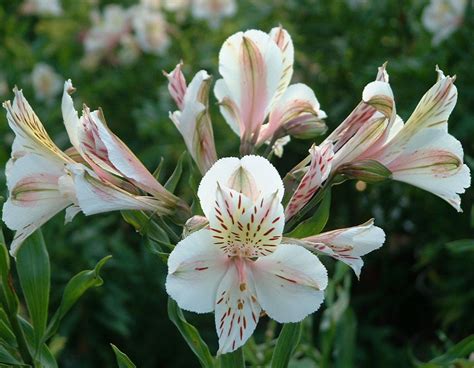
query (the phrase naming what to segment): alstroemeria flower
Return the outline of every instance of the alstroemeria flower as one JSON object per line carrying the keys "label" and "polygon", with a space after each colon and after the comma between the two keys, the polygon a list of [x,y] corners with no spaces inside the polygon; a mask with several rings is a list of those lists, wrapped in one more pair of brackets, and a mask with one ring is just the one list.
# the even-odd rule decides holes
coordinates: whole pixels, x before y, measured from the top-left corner
{"label": "alstroemeria flower", "polygon": [[176,67],[170,74],[165,73],[169,81],[168,88],[173,98],[178,106],[179,110],[169,114],[171,119],[183,137],[185,141],[187,148],[203,175],[209,168],[214,164],[217,159],[212,126],[208,109],[208,100],[211,78],[207,72],[203,70],[199,71],[194,77],[188,87],[181,69],[183,63],[179,63]]}
{"label": "alstroemeria flower", "polygon": [[314,146],[309,150],[311,159],[309,166],[305,168],[306,172],[300,182],[293,194],[285,210],[285,215],[287,220],[292,217],[304,207],[326,180],[331,172],[332,162],[334,156],[332,144],[330,141],[320,146]]}
{"label": "alstroemeria flower", "polygon": [[[2,218],[6,225],[16,233],[10,249],[11,254],[15,255],[24,240],[59,212],[66,208],[66,222],[70,221],[81,210],[87,215],[115,210],[129,209],[150,211],[160,215],[175,215],[175,211],[186,210],[176,198],[161,186],[122,142],[108,130],[107,126],[90,123],[92,113],[97,120],[97,112],[87,113],[86,118],[79,120],[68,95],[63,105],[66,125],[75,149],[67,151],[69,155],[59,149],[48,135],[39,119],[21,92],[15,88],[15,97],[12,104],[8,101],[3,104],[7,112],[7,120],[15,135],[10,159],[6,167],[6,175],[9,198],[4,204]],[[145,189],[154,196],[145,196],[138,194],[138,188]],[[83,129],[73,125],[79,121]],[[84,165],[89,165],[94,171]]]}
{"label": "alstroemeria flower", "polygon": [[468,0],[432,0],[425,8],[422,15],[422,22],[424,26],[429,32],[433,34],[433,38],[432,41],[433,45],[437,45],[447,38],[460,27],[463,21],[466,8],[468,4]]}
{"label": "alstroemeria flower", "polygon": [[62,102],[62,110],[64,122],[72,145],[87,163],[101,179],[114,184],[128,182],[148,193],[161,202],[163,206],[172,210],[180,200],[164,188],[153,176],[132,152],[107,126],[102,112],[98,110],[90,112],[89,108],[84,107],[83,114],[80,118],[74,107],[73,101],[70,95],[74,89],[69,79],[65,84]]}
{"label": "alstroemeria flower", "polygon": [[170,255],[168,262],[167,292],[183,309],[199,313],[215,312],[215,320],[219,341],[219,353],[231,352],[243,345],[252,334],[263,310],[273,319],[281,323],[296,322],[318,309],[323,300],[328,279],[326,270],[316,256],[301,246],[281,243],[285,219],[281,201],[284,189],[279,173],[266,159],[256,156],[246,156],[241,159],[235,158],[225,158],[220,160],[206,173],[199,187],[198,194],[202,209],[209,222],[209,227],[195,232],[179,242]]}
{"label": "alstroemeria flower", "polygon": [[56,214],[68,207],[66,219],[70,221],[78,209],[74,205],[74,197],[69,195],[70,191],[66,182],[62,180],[65,173],[64,166],[73,161],[57,147],[47,133],[39,119],[23,95],[23,92],[14,88],[15,97],[12,104],[7,100],[3,105],[7,112],[7,119],[10,127],[16,135],[12,147],[11,158],[6,165],[6,175],[9,197],[3,207],[2,219],[8,227],[16,232],[9,251],[14,255],[23,241]]}
{"label": "alstroemeria flower", "polygon": [[222,18],[229,17],[233,16],[237,10],[237,5],[235,0],[193,0],[191,6],[192,15],[197,19],[203,19],[207,20],[212,28],[217,28],[219,25]]}
{"label": "alstroemeria flower", "polygon": [[385,234],[382,229],[374,225],[374,220],[372,219],[361,225],[343,229],[339,229],[299,239],[293,239],[289,238],[285,240],[289,242],[293,242],[301,245],[314,252],[328,255],[349,265],[353,270],[359,279],[364,262],[361,257],[381,247],[385,240]]}
{"label": "alstroemeria flower", "polygon": [[376,160],[386,166],[392,173],[392,179],[408,183],[428,191],[444,199],[459,211],[461,211],[459,194],[464,193],[466,188],[470,187],[470,170],[463,162],[463,150],[459,141],[448,133],[448,119],[457,101],[457,90],[454,84],[454,78],[444,76],[443,72],[438,69],[438,81],[423,97],[410,117],[405,124],[397,116],[388,127],[382,143],[365,152],[359,159],[371,159]]}
{"label": "alstroemeria flower", "polygon": [[[281,128],[288,124],[293,126],[296,122],[303,124],[312,121],[321,125],[320,120],[327,116],[319,108],[319,104],[311,89],[303,84],[289,85],[293,72],[294,51],[291,38],[284,28],[278,27],[271,30],[269,34],[256,30],[236,33],[228,38],[223,45],[219,54],[219,72],[223,78],[216,82],[214,92],[220,104],[220,109],[226,121],[236,134],[241,138],[243,152],[250,151],[254,145],[260,145],[269,139]],[[268,118],[268,123],[263,125]]]}
{"label": "alstroemeria flower", "polygon": [[[460,195],[470,186],[470,170],[463,162],[463,150],[461,144],[447,132],[447,121],[456,103],[457,93],[453,78],[446,76],[438,69],[439,80],[423,97],[405,125],[397,114],[392,90],[388,82],[388,75],[384,67],[381,67],[376,81],[368,84],[363,91],[363,101],[346,120],[324,142],[334,142],[335,154],[331,169],[351,172],[360,171],[367,166],[369,177],[381,178],[385,177],[411,184],[433,193],[445,200],[460,212]],[[309,156],[303,163],[309,161]]]}

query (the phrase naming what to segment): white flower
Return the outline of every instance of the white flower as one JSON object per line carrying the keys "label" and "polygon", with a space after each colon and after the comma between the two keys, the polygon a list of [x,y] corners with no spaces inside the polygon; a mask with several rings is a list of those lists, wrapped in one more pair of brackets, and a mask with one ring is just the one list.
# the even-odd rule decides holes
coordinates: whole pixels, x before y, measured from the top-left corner
{"label": "white flower", "polygon": [[319,108],[319,104],[312,90],[303,84],[296,84],[289,86],[293,72],[294,50],[290,35],[282,27],[272,28],[269,34],[256,30],[251,30],[234,34],[225,41],[219,53],[219,69],[222,79],[217,80],[214,90],[215,95],[219,102],[221,112],[227,122],[234,132],[241,137],[243,152],[251,151],[252,147],[261,145],[289,124],[294,128],[295,121],[301,124],[306,123],[310,120],[317,124],[321,124],[320,120],[327,116]]}
{"label": "white flower", "polygon": [[210,75],[204,70],[199,71],[194,77],[188,87],[181,69],[182,65],[180,62],[171,73],[165,73],[169,81],[168,88],[173,98],[178,106],[179,110],[169,114],[170,118],[176,126],[184,139],[188,150],[199,168],[202,174],[206,173],[209,168],[214,164],[217,158],[211,121],[208,110],[209,91],[211,79]]}
{"label": "white flower", "polygon": [[[24,240],[52,217],[67,207],[74,213],[74,196],[71,197],[67,182],[60,179],[65,175],[64,166],[73,161],[57,147],[48,135],[40,121],[21,92],[15,88],[15,97],[12,104],[9,100],[2,105],[7,111],[7,119],[10,127],[16,135],[13,143],[11,157],[6,166],[6,175],[9,197],[3,207],[2,219],[9,228],[16,231],[14,238],[11,244],[10,252],[14,255]],[[67,216],[71,220],[73,215]]]}
{"label": "white flower", "polygon": [[156,54],[162,54],[167,49],[170,44],[170,41],[167,30],[167,24],[161,12],[144,6],[137,6],[132,9],[132,16],[131,18],[133,30],[138,43],[143,51]]}
{"label": "white flower", "polygon": [[195,18],[200,19],[205,19],[209,22],[212,27],[217,28],[222,18],[229,17],[233,16],[237,10],[237,5],[235,0],[192,0],[192,14]]}
{"label": "white flower", "polygon": [[431,0],[428,6],[424,10],[422,16],[422,22],[424,26],[433,35],[432,44],[437,45],[447,38],[460,27],[462,23],[467,4],[467,0]]}
{"label": "white flower", "polygon": [[31,75],[32,84],[35,92],[36,98],[39,100],[47,101],[58,95],[60,93],[63,81],[63,79],[56,73],[52,67],[44,63],[37,63],[34,68]]}
{"label": "white flower", "polygon": [[349,265],[353,270],[359,279],[361,270],[364,263],[361,257],[381,247],[385,240],[385,234],[382,229],[374,225],[374,220],[372,219],[361,225],[343,229],[339,229],[299,239],[293,239],[289,238],[285,241],[294,242],[301,245],[314,252],[328,255]]}
{"label": "white flower", "polygon": [[29,14],[44,15],[57,16],[62,14],[63,12],[60,1],[58,0],[27,0],[22,4],[21,9],[24,14]]}
{"label": "white flower", "polygon": [[174,12],[181,12],[187,9],[191,4],[191,0],[163,0],[163,6],[167,11]]}
{"label": "white flower", "polygon": [[96,11],[91,14],[91,17],[93,25],[84,38],[84,45],[86,54],[102,54],[116,47],[120,42],[122,38],[130,33],[130,14],[128,10],[117,4],[110,4],[105,6],[102,14]]}
{"label": "white flower", "polygon": [[216,328],[219,338],[219,353],[231,352],[242,346],[253,333],[262,310],[279,323],[297,322],[318,309],[323,300],[328,279],[326,270],[317,257],[301,246],[281,243],[284,220],[284,211],[280,202],[283,196],[283,184],[277,171],[266,159],[256,156],[246,156],[241,159],[235,158],[225,158],[217,161],[204,177],[199,187],[198,194],[202,209],[209,222],[209,227],[195,232],[180,242],[171,253],[168,262],[167,292],[183,309],[200,313],[215,311]]}
{"label": "white flower", "polygon": [[373,148],[365,152],[359,159],[374,159],[386,166],[392,173],[393,179],[414,185],[430,192],[444,199],[460,212],[460,196],[470,185],[470,170],[463,162],[463,149],[460,142],[448,133],[448,119],[456,104],[457,98],[457,90],[454,84],[454,78],[445,76],[441,70],[437,69],[438,75],[438,81],[424,95],[406,123],[396,116],[391,118],[384,135],[379,143],[375,144]]}
{"label": "white flower", "polygon": [[[454,84],[455,78],[447,77],[437,68],[438,80],[432,88],[426,92],[406,123],[396,114],[395,102],[385,69],[381,67],[376,81],[369,83],[364,89],[363,100],[349,116],[324,142],[334,142],[335,154],[331,169],[335,171],[345,165],[343,169],[351,171],[352,164],[359,170],[364,167],[376,167],[370,163],[372,159],[385,166],[390,177],[394,180],[405,182],[426,190],[444,199],[460,212],[460,196],[470,185],[470,170],[463,162],[463,150],[460,142],[448,133],[448,119],[457,101],[457,90]],[[376,168],[382,174],[382,168]]]}

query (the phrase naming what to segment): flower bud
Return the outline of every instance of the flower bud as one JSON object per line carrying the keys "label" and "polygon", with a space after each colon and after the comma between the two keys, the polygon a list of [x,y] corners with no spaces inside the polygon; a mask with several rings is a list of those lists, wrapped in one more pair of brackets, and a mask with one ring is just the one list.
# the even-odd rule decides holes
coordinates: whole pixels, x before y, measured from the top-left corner
{"label": "flower bud", "polygon": [[392,172],[385,166],[379,162],[374,160],[367,159],[361,161],[355,162],[341,166],[338,171],[345,176],[351,179],[355,179],[363,181],[369,183],[375,183],[383,181],[391,178]]}
{"label": "flower bud", "polygon": [[197,215],[195,215],[187,220],[184,227],[183,232],[183,238],[184,238],[197,231],[202,229],[206,227],[209,223],[206,217]]}
{"label": "flower bud", "polygon": [[310,118],[302,119],[295,119],[291,121],[284,125],[284,129],[286,134],[294,137],[298,139],[311,139],[324,134],[327,130],[327,126],[321,118],[312,114]]}

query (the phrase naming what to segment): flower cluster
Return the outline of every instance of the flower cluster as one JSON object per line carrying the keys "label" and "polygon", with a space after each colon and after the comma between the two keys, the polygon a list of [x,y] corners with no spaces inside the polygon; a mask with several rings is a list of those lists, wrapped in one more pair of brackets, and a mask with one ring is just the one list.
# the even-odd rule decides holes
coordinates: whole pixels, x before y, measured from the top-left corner
{"label": "flower cluster", "polygon": [[221,18],[233,15],[237,9],[234,0],[205,0],[183,1],[167,0],[163,1],[149,0],[141,0],[138,4],[125,8],[118,4],[109,4],[105,6],[102,12],[95,10],[91,13],[92,26],[86,33],[83,39],[85,54],[83,61],[84,66],[90,68],[96,67],[101,60],[107,59],[113,63],[126,64],[132,63],[140,56],[141,52],[158,55],[162,55],[169,48],[171,41],[170,36],[172,27],[167,21],[166,13],[175,12],[182,14],[187,8],[191,8],[193,16],[199,19],[207,19],[211,25],[217,25]]}
{"label": "flower cluster", "polygon": [[[173,216],[186,221],[182,238],[169,254],[166,290],[182,309],[200,313],[214,312],[220,354],[231,352],[246,344],[264,314],[281,323],[298,322],[321,307],[329,276],[318,256],[329,256],[350,266],[359,278],[363,264],[362,256],[383,246],[386,234],[370,220],[360,225],[321,233],[307,224],[313,210],[327,198],[332,186],[348,179],[356,179],[371,183],[391,179],[411,184],[439,196],[460,211],[460,196],[470,185],[470,171],[464,163],[462,145],[448,132],[447,121],[458,99],[454,80],[437,68],[438,80],[424,95],[406,123],[397,115],[395,102],[385,65],[380,67],[375,80],[364,88],[361,101],[347,118],[319,145],[312,144],[307,157],[290,171],[283,179],[269,160],[283,138],[311,139],[326,132],[325,114],[311,88],[301,83],[291,84],[294,56],[293,40],[285,29],[277,26],[268,33],[257,30],[236,33],[225,41],[219,53],[219,72],[222,78],[217,80],[213,88],[222,116],[240,140],[241,158],[229,157],[218,159],[209,109],[210,75],[202,69],[188,84],[179,63],[167,76],[169,91],[179,110],[170,113],[170,118],[181,134],[190,154],[203,176],[197,192],[202,213],[192,215],[186,203],[165,189],[148,171],[122,141],[109,130],[101,110],[91,111],[86,105],[80,118],[70,97],[74,89],[70,81],[65,82],[62,103],[63,119],[72,147],[63,152],[54,144],[21,92],[16,89],[13,103],[5,102],[9,124],[16,136],[7,170],[7,182],[10,196],[3,210],[4,222],[16,232],[11,251],[15,253],[23,240],[58,212],[66,208],[66,221],[70,220],[80,211],[87,215],[122,209],[146,211],[152,215]],[[267,144],[266,154],[260,155]]]}
{"label": "flower cluster", "polygon": [[82,116],[79,117],[70,95],[74,90],[70,80],[65,82],[62,103],[62,110],[64,122],[72,147],[63,151],[54,143],[21,91],[15,88],[15,97],[12,104],[9,100],[3,104],[7,112],[7,120],[15,135],[10,159],[7,164],[6,172],[9,197],[3,208],[3,220],[9,228],[16,231],[11,247],[11,252],[14,256],[24,240],[61,210],[66,209],[66,222],[71,221],[80,210],[87,215],[110,211],[130,209],[148,211],[155,215],[172,215],[187,208],[180,199],[171,194],[160,184],[121,140],[110,131],[101,110],[92,111],[84,105]]}

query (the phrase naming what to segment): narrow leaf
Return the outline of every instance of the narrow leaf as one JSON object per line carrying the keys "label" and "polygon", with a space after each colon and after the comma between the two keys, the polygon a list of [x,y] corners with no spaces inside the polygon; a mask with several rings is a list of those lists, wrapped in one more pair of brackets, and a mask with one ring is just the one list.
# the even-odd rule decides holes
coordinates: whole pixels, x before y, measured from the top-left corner
{"label": "narrow leaf", "polygon": [[183,171],[183,160],[184,160],[186,156],[186,152],[183,152],[178,160],[177,165],[175,169],[170,177],[164,185],[166,189],[172,193],[174,193],[182,175]]}
{"label": "narrow leaf", "polygon": [[111,344],[111,346],[114,351],[116,357],[117,363],[119,368],[136,368],[136,365],[132,362],[128,356],[118,349],[115,345]]}
{"label": "narrow leaf", "polygon": [[61,321],[67,313],[74,305],[78,300],[88,289],[101,286],[103,284],[103,280],[100,276],[100,271],[105,264],[112,256],[109,255],[100,260],[92,270],[86,270],[78,273],[69,281],[65,288],[60,305],[50,322],[48,326],[47,333],[44,340],[54,335],[58,329]]}
{"label": "narrow leaf", "polygon": [[463,358],[467,358],[470,354],[474,352],[474,335],[470,335],[449,349],[448,349],[446,353],[431,360],[428,364],[435,364],[441,366],[447,366],[454,363],[458,359]]}
{"label": "narrow leaf", "polygon": [[39,230],[28,238],[20,249],[17,255],[17,270],[23,292],[31,319],[34,331],[35,343],[37,348],[45,333],[47,321],[50,287],[50,266],[48,254],[41,231]]}
{"label": "narrow leaf", "polygon": [[214,367],[214,359],[211,354],[207,345],[203,340],[195,327],[187,322],[181,310],[173,299],[169,298],[168,301],[168,315],[170,319],[177,328],[193,352],[199,360],[202,367],[208,368]]}
{"label": "narrow leaf", "polygon": [[325,195],[320,204],[318,208],[312,216],[308,219],[300,223],[294,230],[287,234],[284,235],[288,237],[301,238],[318,234],[324,229],[328,220],[329,216],[331,201],[331,193],[329,190]]}
{"label": "narrow leaf", "polygon": [[272,358],[271,365],[272,368],[284,368],[288,367],[289,362],[299,342],[301,336],[302,330],[302,322],[296,323],[290,323],[284,324],[279,336]]}

